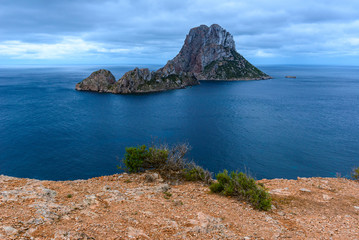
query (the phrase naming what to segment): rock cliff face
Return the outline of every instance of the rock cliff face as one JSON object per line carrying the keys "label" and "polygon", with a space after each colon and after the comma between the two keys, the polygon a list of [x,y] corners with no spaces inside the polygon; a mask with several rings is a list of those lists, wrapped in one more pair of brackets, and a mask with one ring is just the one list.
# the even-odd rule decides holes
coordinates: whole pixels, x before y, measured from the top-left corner
{"label": "rock cliff face", "polygon": [[168,68],[168,65],[174,66],[176,72],[192,72],[196,76],[198,80],[248,80],[269,79],[270,77],[252,65],[236,51],[235,43],[231,34],[217,24],[214,24],[209,27],[204,25],[191,29],[180,52],[175,58],[168,62],[164,69]]}
{"label": "rock cliff face", "polygon": [[114,85],[113,92],[122,94],[137,93],[141,93],[156,92],[166,90],[177,89],[199,84],[199,83],[194,74],[190,73],[183,72],[179,73],[166,73],[159,70],[150,72],[148,68],[143,69],[135,68],[135,69],[124,74]]}
{"label": "rock cliff face", "polygon": [[242,56],[236,50],[235,43],[231,34],[217,24],[214,24],[209,27],[204,25],[191,29],[185,40],[183,47],[177,56],[168,62],[164,67],[152,72],[148,69],[141,69],[137,68],[126,73],[116,82],[112,74],[106,70],[100,70],[93,73],[87,78],[76,85],[76,90],[106,92],[122,94],[155,92],[173,89],[177,89],[199,84],[199,80],[250,80],[269,79],[270,77],[252,65]]}

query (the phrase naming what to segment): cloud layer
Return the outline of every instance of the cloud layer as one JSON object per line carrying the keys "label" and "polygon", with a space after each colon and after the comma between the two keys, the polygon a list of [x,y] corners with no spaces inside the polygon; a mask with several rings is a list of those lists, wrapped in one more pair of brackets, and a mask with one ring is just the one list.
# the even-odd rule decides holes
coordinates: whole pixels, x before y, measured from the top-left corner
{"label": "cloud layer", "polygon": [[144,63],[164,63],[175,56],[182,46],[184,39],[190,28],[203,24],[218,23],[234,35],[238,51],[254,63],[332,63],[355,64],[354,60],[359,60],[359,1],[345,1],[319,0],[305,1],[293,0],[285,1],[271,0],[234,1],[192,0],[171,1],[159,0],[150,1],[138,0],[65,0],[59,1],[37,0],[2,0],[0,11],[0,63],[42,63],[46,62],[69,63]]}

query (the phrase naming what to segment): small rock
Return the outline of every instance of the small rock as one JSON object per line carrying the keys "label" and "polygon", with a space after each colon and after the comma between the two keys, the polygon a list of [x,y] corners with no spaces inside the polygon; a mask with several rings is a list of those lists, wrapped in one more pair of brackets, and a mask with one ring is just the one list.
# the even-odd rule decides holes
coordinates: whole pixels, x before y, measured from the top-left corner
{"label": "small rock", "polygon": [[146,174],[145,174],[144,178],[145,182],[154,182],[158,179],[158,175],[159,174],[155,173],[150,174],[152,173],[148,173]]}
{"label": "small rock", "polygon": [[166,191],[170,190],[170,186],[167,184],[160,184],[157,189],[157,191],[162,192],[168,192]]}
{"label": "small rock", "polygon": [[274,189],[269,192],[270,194],[283,195],[290,195],[290,193],[288,191],[288,187],[281,189]]}
{"label": "small rock", "polygon": [[311,190],[305,188],[301,188],[300,191],[305,192],[311,192]]}
{"label": "small rock", "polygon": [[144,194],[144,192],[142,191],[137,191],[136,190],[135,195],[140,196]]}
{"label": "small rock", "polygon": [[4,226],[2,227],[6,234],[8,235],[12,235],[17,233],[19,231],[14,228],[10,226]]}
{"label": "small rock", "polygon": [[325,194],[323,194],[323,199],[327,201],[332,199],[333,198]]}
{"label": "small rock", "polygon": [[280,212],[279,210],[278,215],[283,216],[285,215],[285,213],[281,211]]}
{"label": "small rock", "polygon": [[173,228],[177,229],[178,227],[178,225],[176,221],[171,220],[167,220],[167,227],[169,228]]}
{"label": "small rock", "polygon": [[96,239],[92,237],[87,235],[88,234],[72,231],[68,231],[58,230],[55,234],[54,238],[52,239],[78,239],[89,240],[93,240]]}
{"label": "small rock", "polygon": [[27,230],[27,233],[31,235],[31,234],[37,230],[37,228],[31,228]]}
{"label": "small rock", "polygon": [[86,205],[90,205],[97,204],[98,200],[97,202],[97,197],[94,195],[87,195],[85,196],[86,198],[84,200],[84,204]]}
{"label": "small rock", "polygon": [[359,210],[359,206],[354,206],[355,209]]}
{"label": "small rock", "polygon": [[143,237],[149,239],[149,235],[148,237],[142,230],[133,228],[134,227],[128,227],[128,237],[130,238],[134,238],[139,239],[137,238]]}
{"label": "small rock", "polygon": [[52,198],[54,198],[56,195],[57,194],[56,191],[49,189],[45,188],[44,190],[43,188],[43,193],[45,197]]}
{"label": "small rock", "polygon": [[274,189],[269,192],[272,194],[278,194],[282,193],[282,189]]}
{"label": "small rock", "polygon": [[[208,234],[209,233],[223,233],[225,230],[228,234],[229,233],[231,232],[227,229],[226,225],[222,224],[222,220],[220,218],[216,218],[209,215],[207,215],[201,212],[197,213],[198,217],[198,220],[193,219],[188,221],[193,225],[196,225],[193,227],[188,229],[188,231],[196,233]],[[222,236],[222,239],[228,239],[228,237]]]}

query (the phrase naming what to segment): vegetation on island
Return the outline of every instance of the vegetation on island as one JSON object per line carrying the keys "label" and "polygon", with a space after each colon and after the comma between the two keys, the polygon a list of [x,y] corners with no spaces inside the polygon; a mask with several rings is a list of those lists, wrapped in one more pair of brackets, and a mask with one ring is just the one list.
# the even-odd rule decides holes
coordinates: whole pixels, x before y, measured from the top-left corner
{"label": "vegetation on island", "polygon": [[227,80],[236,79],[248,79],[268,77],[267,75],[247,61],[246,59],[233,49],[231,50],[224,48],[229,51],[230,51],[233,58],[232,60],[226,59],[218,59],[211,62],[205,66],[203,71],[206,75],[211,72],[215,73],[214,77],[218,79],[229,79]]}
{"label": "vegetation on island", "polygon": [[271,209],[271,197],[263,185],[256,182],[253,178],[242,172],[233,172],[229,174],[227,170],[222,171],[216,175],[216,181],[212,177],[212,173],[204,169],[186,158],[186,154],[190,151],[190,144],[184,143],[182,144],[177,144],[171,147],[166,144],[148,147],[145,145],[134,147],[127,147],[125,155],[122,161],[122,169],[130,173],[142,172],[146,170],[153,170],[157,172],[166,180],[200,181],[208,185],[211,192],[221,194],[227,196],[232,196],[250,203],[254,208],[267,211]]}

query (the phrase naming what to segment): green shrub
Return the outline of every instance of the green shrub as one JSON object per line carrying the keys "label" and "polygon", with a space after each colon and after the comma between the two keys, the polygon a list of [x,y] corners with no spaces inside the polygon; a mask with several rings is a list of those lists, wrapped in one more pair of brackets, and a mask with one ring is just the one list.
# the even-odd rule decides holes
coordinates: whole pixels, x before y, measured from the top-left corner
{"label": "green shrub", "polygon": [[127,147],[126,150],[125,156],[122,160],[125,166],[124,170],[125,170],[131,173],[134,173],[142,171],[146,169],[155,169],[159,167],[166,162],[168,155],[168,149],[159,149],[152,147],[147,149],[146,145],[135,147]]}
{"label": "green shrub", "polygon": [[354,180],[359,180],[359,167],[355,168],[352,170],[352,171],[351,175]]}
{"label": "green shrub", "polygon": [[211,192],[215,193],[219,193],[223,191],[224,187],[223,189],[223,185],[218,182],[215,182],[211,184],[209,188],[210,188]]}
{"label": "green shrub", "polygon": [[164,179],[171,180],[184,179],[190,181],[202,181],[208,184],[212,183],[212,176],[210,172],[198,166],[194,163],[188,160],[185,156],[190,149],[189,145],[185,143],[181,144],[176,144],[170,148],[166,145],[154,146],[148,148],[144,145],[136,147],[130,147],[126,148],[125,158],[121,160],[125,166],[123,169],[131,173],[139,172],[148,169],[156,170]]}
{"label": "green shrub", "polygon": [[148,154],[148,150],[147,150],[145,145],[141,145],[143,146],[133,147],[127,147],[126,149],[125,158],[122,160],[125,165],[125,170],[126,170],[131,173],[139,172],[143,167],[143,163],[146,158],[147,158]]}
{"label": "green shrub", "polygon": [[143,168],[146,169],[157,169],[164,165],[166,163],[168,156],[168,150],[165,148],[160,148],[150,147],[148,151],[148,154],[143,163]]}
{"label": "green shrub", "polygon": [[187,181],[198,181],[204,178],[204,172],[203,168],[199,167],[195,167],[191,169],[185,169],[184,172],[184,176]]}
{"label": "green shrub", "polygon": [[189,163],[191,164],[188,164],[187,168],[184,169],[184,178],[188,181],[202,181],[208,184],[212,183],[212,177],[211,173],[207,170],[205,170],[201,167],[193,163]]}
{"label": "green shrub", "polygon": [[271,198],[269,194],[262,185],[257,184],[254,179],[241,172],[232,172],[229,175],[227,170],[224,171],[216,175],[217,182],[210,185],[210,190],[215,193],[219,193],[228,196],[235,196],[245,200],[252,204],[255,208],[263,210],[269,210],[271,207]]}

